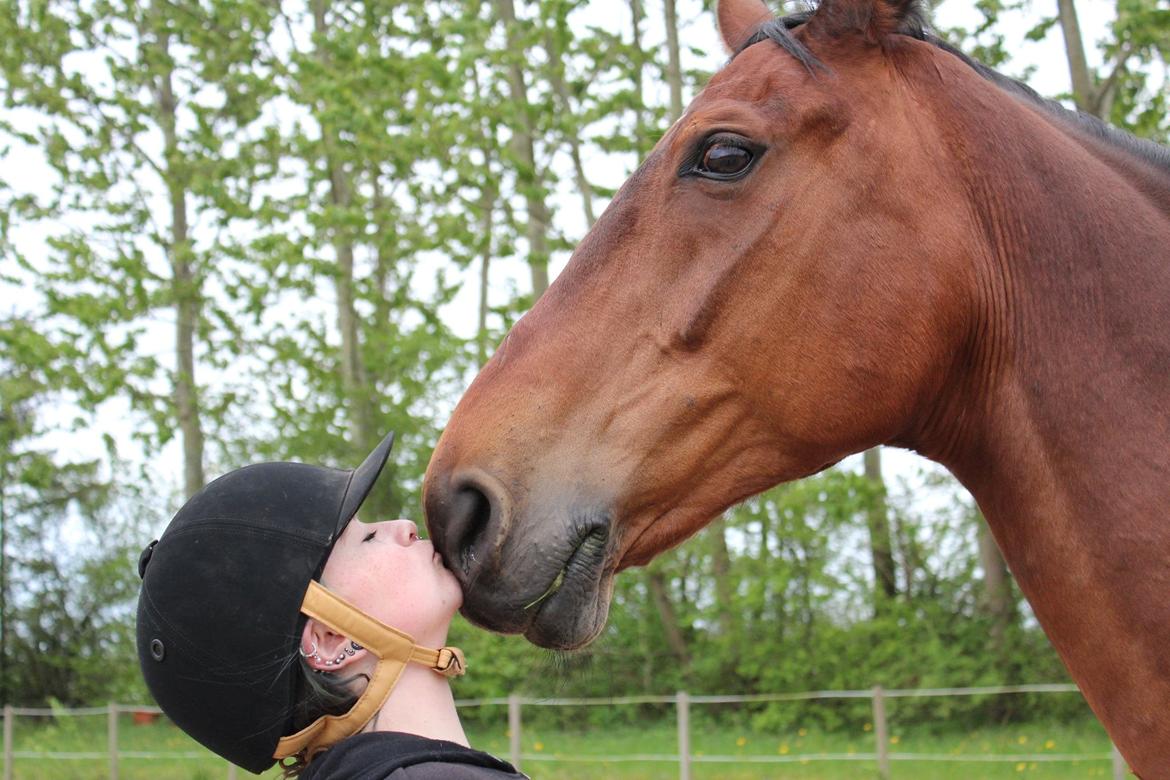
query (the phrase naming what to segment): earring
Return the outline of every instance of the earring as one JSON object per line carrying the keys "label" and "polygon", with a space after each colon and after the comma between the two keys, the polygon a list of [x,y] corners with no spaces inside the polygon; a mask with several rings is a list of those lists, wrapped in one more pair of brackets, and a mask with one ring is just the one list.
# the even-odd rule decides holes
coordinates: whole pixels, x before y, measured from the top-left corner
{"label": "earring", "polygon": [[307,652],[304,650],[302,646],[298,646],[298,652],[302,658],[320,661],[320,658],[318,654],[317,646],[315,642],[311,642],[311,650]]}

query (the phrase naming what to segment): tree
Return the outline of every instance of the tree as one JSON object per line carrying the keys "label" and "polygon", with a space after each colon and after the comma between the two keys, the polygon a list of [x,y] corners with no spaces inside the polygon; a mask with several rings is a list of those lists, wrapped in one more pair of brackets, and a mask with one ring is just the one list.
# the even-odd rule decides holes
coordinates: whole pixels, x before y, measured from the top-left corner
{"label": "tree", "polygon": [[[53,233],[45,257],[28,257],[9,245],[5,249],[43,294],[44,323],[61,343],[83,343],[74,377],[83,405],[90,410],[118,395],[154,425],[141,439],[157,448],[179,431],[184,456],[185,492],[190,495],[203,485],[204,447],[209,410],[232,403],[229,395],[205,398],[196,367],[222,361],[233,342],[214,326],[225,315],[205,297],[214,279],[231,279],[230,267],[220,261],[216,238],[195,241],[191,221],[200,213],[207,224],[223,226],[239,204],[230,197],[230,183],[250,162],[232,157],[230,139],[244,135],[268,90],[267,74],[251,60],[271,21],[263,4],[194,5],[178,10],[159,0],[146,5],[107,3],[86,7],[62,1],[27,7],[11,3],[0,17],[0,87],[6,103],[36,113],[26,127],[7,120],[0,128],[11,139],[38,149],[56,178],[49,197],[18,197],[16,219],[46,224]],[[166,316],[173,318],[172,368],[159,361],[155,321]]]}
{"label": "tree", "polygon": [[1148,89],[1150,67],[1161,65],[1164,72],[1170,53],[1170,11],[1149,0],[1129,0],[1117,4],[1118,15],[1112,29],[1112,39],[1104,45],[1105,62],[1102,72],[1089,67],[1074,0],[1057,0],[1057,18],[1063,37],[1074,103],[1081,110],[1155,140],[1166,138],[1165,90],[1153,91]]}
{"label": "tree", "polygon": [[978,548],[980,565],[983,571],[983,586],[980,601],[981,609],[991,622],[989,648],[992,653],[998,655],[1003,652],[1005,636],[1016,620],[1018,595],[1014,594],[1011,585],[1012,580],[1005,561],[981,513],[977,511],[975,521],[978,528]]}
{"label": "tree", "polygon": [[54,345],[27,318],[13,317],[0,321],[0,684],[0,700],[7,704],[44,705],[54,700],[69,704],[86,704],[131,690],[139,692],[132,639],[133,603],[138,591],[132,563],[141,545],[143,512],[115,505],[113,487],[95,459],[65,460],[43,442],[47,430],[40,420],[39,409],[60,394],[63,383]]}
{"label": "tree", "polygon": [[[1054,15],[1041,18],[1025,36],[1032,41],[1043,40],[1058,26],[1064,46],[1070,82],[1069,98],[1079,110],[1092,114],[1139,136],[1164,143],[1169,138],[1170,126],[1166,120],[1166,90],[1157,86],[1162,80],[1170,57],[1170,13],[1155,0],[1125,0],[1116,5],[1117,15],[1107,35],[1099,44],[1103,59],[1101,68],[1091,67],[1074,0],[1056,0]],[[990,67],[1000,67],[1010,64],[1012,55],[1004,48],[1001,14],[1024,7],[1023,2],[994,2],[977,4],[985,20],[974,30],[952,29],[946,33]]]}
{"label": "tree", "polygon": [[[277,270],[242,282],[248,296],[265,300],[252,320],[250,381],[266,389],[264,431],[237,446],[242,461],[259,455],[352,466],[390,429],[400,436],[383,481],[397,490],[378,489],[366,507],[370,516],[398,516],[405,508],[417,514],[415,491],[436,435],[436,417],[430,405],[453,393],[467,364],[466,347],[438,317],[457,289],[437,271],[432,294],[417,293],[414,279],[430,253],[443,253],[466,245],[466,234],[447,210],[460,183],[458,177],[432,176],[438,158],[448,150],[457,116],[428,108],[459,103],[459,86],[451,75],[444,40],[448,30],[433,24],[423,3],[347,3],[318,0],[303,14],[291,8],[283,19],[294,41],[309,40],[276,66],[274,85],[291,105],[297,121],[276,129],[267,140],[283,186],[264,185],[268,207],[256,215],[259,230],[239,237],[233,251],[261,268]],[[322,306],[319,290],[333,289],[334,302]],[[277,320],[262,316],[272,306],[286,313]]]}
{"label": "tree", "polygon": [[682,92],[682,76],[681,59],[678,35],[678,24],[676,4],[676,0],[663,0],[668,59],[666,78],[670,92],[670,106],[669,117],[671,124],[681,117],[683,109]]}
{"label": "tree", "polygon": [[546,204],[545,172],[539,167],[536,154],[536,127],[527,78],[523,66],[527,58],[531,25],[517,18],[513,0],[494,0],[497,17],[504,30],[506,70],[510,101],[506,123],[512,134],[510,162],[516,166],[518,188],[526,206],[528,261],[531,269],[533,302],[547,289],[549,252],[548,233],[551,216]]}
{"label": "tree", "polygon": [[875,616],[881,616],[888,601],[898,595],[895,565],[891,541],[891,531],[886,502],[886,488],[882,474],[880,448],[871,448],[863,453],[864,474],[872,489],[870,504],[866,511],[867,526],[874,579],[873,599]]}

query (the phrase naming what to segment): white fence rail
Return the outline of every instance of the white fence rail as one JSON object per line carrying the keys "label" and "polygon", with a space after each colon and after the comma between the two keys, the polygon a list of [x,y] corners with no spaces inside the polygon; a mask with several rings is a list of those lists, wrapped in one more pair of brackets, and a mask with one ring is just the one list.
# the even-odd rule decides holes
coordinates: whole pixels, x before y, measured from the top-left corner
{"label": "white fence rail", "polygon": [[[997,695],[1029,693],[1075,693],[1078,689],[1069,683],[1008,686],[886,690],[878,686],[868,690],[821,691],[744,695],[691,695],[683,691],[671,696],[631,696],[592,698],[528,698],[515,694],[506,697],[456,700],[460,708],[507,705],[510,740],[510,761],[517,767],[530,762],[614,763],[633,762],[677,763],[679,780],[690,780],[693,763],[758,763],[777,764],[828,761],[867,762],[876,766],[882,780],[891,778],[891,762],[1036,762],[1111,761],[1114,780],[1123,780],[1128,770],[1116,748],[1100,755],[1047,753],[1037,754],[965,755],[891,752],[885,704],[888,699],[947,696]],[[871,699],[873,715],[874,753],[806,753],[786,755],[696,755],[691,748],[690,714],[692,705],[781,702],[837,699]],[[635,704],[659,704],[675,706],[678,736],[677,754],[569,755],[522,752],[522,707],[579,706],[616,706]],[[105,707],[65,709],[24,708],[8,706],[3,707],[3,780],[14,780],[14,759],[57,761],[108,759],[109,780],[118,780],[121,759],[147,760],[197,758],[207,755],[204,751],[151,752],[119,750],[118,739],[119,715],[129,713],[161,714],[156,706],[110,704]],[[60,717],[65,716],[105,716],[108,722],[106,751],[18,751],[14,749],[14,725],[16,718]],[[235,766],[227,765],[227,778],[234,780],[238,777]]]}

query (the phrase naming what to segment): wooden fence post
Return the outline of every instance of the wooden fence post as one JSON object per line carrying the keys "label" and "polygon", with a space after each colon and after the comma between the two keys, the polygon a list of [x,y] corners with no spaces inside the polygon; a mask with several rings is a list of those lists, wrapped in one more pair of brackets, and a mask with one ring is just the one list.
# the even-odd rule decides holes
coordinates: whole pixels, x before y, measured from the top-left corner
{"label": "wooden fence post", "polygon": [[5,704],[3,710],[3,739],[4,765],[3,776],[4,780],[13,780],[14,773],[13,760],[14,762],[13,749],[14,719],[13,706]]}
{"label": "wooden fence post", "polygon": [[679,774],[680,780],[690,780],[691,774],[690,770],[691,752],[689,729],[689,695],[684,691],[678,691],[676,700],[679,754]]}
{"label": "wooden fence post", "polygon": [[879,777],[883,780],[889,780],[890,774],[888,747],[889,743],[887,723],[883,690],[881,686],[873,686],[872,693],[873,716]]}
{"label": "wooden fence post", "polygon": [[1124,780],[1128,772],[1128,766],[1126,762],[1115,745],[1111,743],[1112,761],[1112,772],[1113,780]]}
{"label": "wooden fence post", "polygon": [[118,753],[117,749],[118,733],[118,704],[111,702],[108,705],[108,743],[109,765],[109,774],[110,780],[118,780]]}
{"label": "wooden fence post", "polygon": [[233,763],[229,762],[228,765],[228,771],[227,776],[228,780],[237,780],[238,776],[237,766]]}
{"label": "wooden fence post", "polygon": [[519,772],[520,768],[521,740],[521,700],[518,694],[513,693],[508,696],[508,716],[510,740],[510,761]]}

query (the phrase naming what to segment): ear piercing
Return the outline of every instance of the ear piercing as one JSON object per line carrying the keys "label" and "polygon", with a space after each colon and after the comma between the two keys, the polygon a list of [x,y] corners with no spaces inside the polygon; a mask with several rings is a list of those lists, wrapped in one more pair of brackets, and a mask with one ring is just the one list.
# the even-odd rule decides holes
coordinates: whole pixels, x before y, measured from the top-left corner
{"label": "ear piercing", "polygon": [[[364,648],[355,641],[351,641],[336,658],[332,659],[322,660],[318,652],[316,642],[311,643],[311,650],[307,652],[302,647],[298,647],[298,651],[302,658],[311,659],[326,666],[338,666],[349,657],[355,656],[356,652]],[[322,673],[326,670],[314,668],[313,672]]]}
{"label": "ear piercing", "polygon": [[325,665],[330,665],[334,666],[339,665],[348,657],[354,656],[357,651],[362,649],[362,646],[352,640],[336,658],[331,661],[324,661]]}

